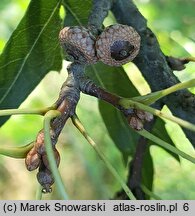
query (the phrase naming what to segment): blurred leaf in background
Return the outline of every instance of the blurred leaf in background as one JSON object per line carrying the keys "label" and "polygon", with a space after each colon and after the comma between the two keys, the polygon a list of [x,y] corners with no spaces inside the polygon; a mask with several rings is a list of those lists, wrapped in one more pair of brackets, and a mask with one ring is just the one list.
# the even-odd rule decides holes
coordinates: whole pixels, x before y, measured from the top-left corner
{"label": "blurred leaf in background", "polygon": [[0,38],[0,53],[1,53],[7,41],[16,27],[23,16],[29,3],[29,0],[1,0],[0,3],[0,33],[1,31]]}
{"label": "blurred leaf in background", "polygon": [[[137,5],[143,15],[147,18],[149,27],[155,32],[159,41],[160,45],[162,49],[166,55],[178,57],[191,56],[195,56],[195,27],[194,29],[195,21],[194,9],[195,1],[193,0],[177,0],[173,1],[165,0],[136,0]],[[195,78],[194,63],[189,63],[184,71],[174,73],[182,81],[186,81]]]}

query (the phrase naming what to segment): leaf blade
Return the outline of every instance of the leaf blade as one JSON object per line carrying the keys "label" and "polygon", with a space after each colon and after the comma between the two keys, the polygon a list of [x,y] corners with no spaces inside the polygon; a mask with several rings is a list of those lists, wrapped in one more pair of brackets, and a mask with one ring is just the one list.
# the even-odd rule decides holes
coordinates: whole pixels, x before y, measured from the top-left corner
{"label": "leaf blade", "polygon": [[[166,123],[162,120],[163,119],[157,118],[154,125],[152,130],[152,134],[158,137],[164,141],[170,144],[175,147],[175,145],[169,135],[165,127]],[[179,163],[180,161],[180,159],[178,155],[173,153],[170,151],[164,148],[163,149],[176,159]],[[148,145],[155,145],[157,144],[151,141],[149,141]]]}
{"label": "leaf blade", "polygon": [[[153,188],[154,167],[154,166],[151,154],[149,150],[149,146],[144,154],[144,160],[142,168],[142,184],[147,187],[151,192]],[[151,198],[147,195],[146,194],[146,199],[150,199]]]}
{"label": "leaf blade", "polygon": [[[47,72],[51,70],[59,70],[61,67],[61,57],[58,39],[58,33],[60,28],[59,9],[62,0],[53,0],[46,4],[43,0],[40,1],[32,0],[24,16],[8,41],[0,58],[0,109],[5,108],[15,108],[19,106],[21,102],[25,99],[34,88]],[[4,123],[6,119],[2,117],[0,124]],[[55,23],[55,30],[53,27]]]}

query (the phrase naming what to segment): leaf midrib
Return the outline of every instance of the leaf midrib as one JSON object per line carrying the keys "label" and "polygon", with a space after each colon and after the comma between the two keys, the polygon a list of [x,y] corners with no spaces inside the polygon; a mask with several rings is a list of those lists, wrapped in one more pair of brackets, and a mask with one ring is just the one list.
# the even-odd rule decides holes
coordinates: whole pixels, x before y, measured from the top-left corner
{"label": "leaf midrib", "polygon": [[32,45],[29,51],[26,55],[20,68],[13,81],[10,86],[4,94],[0,101],[0,104],[2,104],[2,103],[9,93],[15,84],[21,74],[24,67],[28,59],[37,43],[39,39],[43,33],[45,29],[51,20],[53,16],[58,8],[61,2],[61,0],[59,0],[56,5],[48,19],[44,25],[42,29],[39,33],[36,39]]}

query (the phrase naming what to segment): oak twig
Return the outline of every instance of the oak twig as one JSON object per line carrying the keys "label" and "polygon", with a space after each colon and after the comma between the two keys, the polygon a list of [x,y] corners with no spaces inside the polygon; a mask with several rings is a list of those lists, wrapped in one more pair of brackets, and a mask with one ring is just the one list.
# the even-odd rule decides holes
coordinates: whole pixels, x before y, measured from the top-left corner
{"label": "oak twig", "polygon": [[185,65],[186,64],[190,62],[195,62],[195,58],[194,57],[178,58],[170,56],[165,56],[168,64],[171,69],[173,70],[180,71],[186,68]]}
{"label": "oak twig", "polygon": [[105,18],[108,14],[109,9],[110,10],[112,3],[112,1],[110,0],[93,0],[93,4],[90,15],[88,19],[88,27],[91,31],[94,36],[95,36],[99,35],[102,29],[103,22]]}

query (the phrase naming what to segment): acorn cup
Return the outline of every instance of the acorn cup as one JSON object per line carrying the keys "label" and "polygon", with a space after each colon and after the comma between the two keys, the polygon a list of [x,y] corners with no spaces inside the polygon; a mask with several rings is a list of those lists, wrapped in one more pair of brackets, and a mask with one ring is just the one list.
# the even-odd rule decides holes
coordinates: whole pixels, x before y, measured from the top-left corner
{"label": "acorn cup", "polygon": [[66,27],[61,30],[59,34],[59,38],[61,45],[64,50],[68,55],[68,60],[85,64],[93,64],[97,62],[97,59],[95,49],[95,40],[92,35],[91,35],[89,30],[84,27],[79,26],[76,26],[72,27]]}
{"label": "acorn cup", "polygon": [[140,41],[141,39],[139,35],[134,28],[131,27],[126,25],[119,24],[115,24],[110,26],[104,29],[104,30],[99,36],[96,41],[96,50],[98,59],[102,61],[102,62],[111,66],[120,66],[126,63],[131,61],[136,57],[139,52],[140,46]]}

